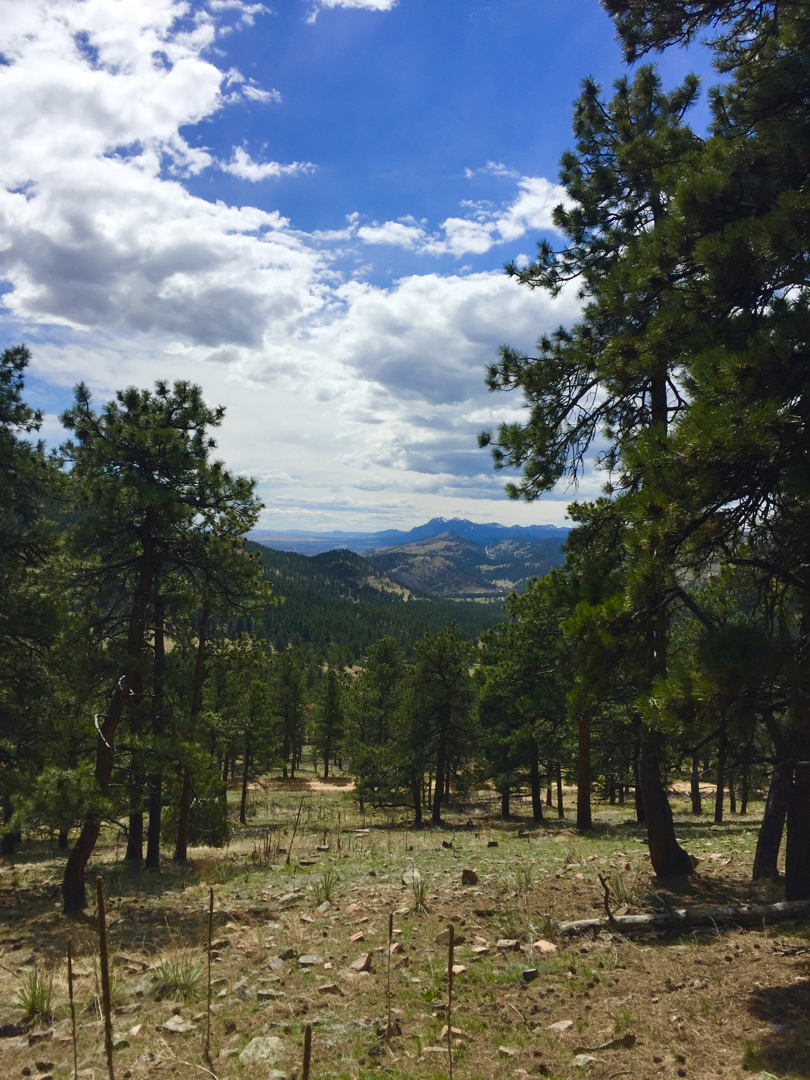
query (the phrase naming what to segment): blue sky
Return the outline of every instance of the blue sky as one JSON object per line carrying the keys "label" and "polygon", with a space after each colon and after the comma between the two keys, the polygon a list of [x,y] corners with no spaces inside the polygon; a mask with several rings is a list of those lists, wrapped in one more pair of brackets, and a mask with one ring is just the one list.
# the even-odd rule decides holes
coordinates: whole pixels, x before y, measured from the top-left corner
{"label": "blue sky", "polygon": [[[262,528],[406,528],[437,514],[511,523],[562,522],[572,492],[556,492],[530,506],[508,503],[486,453],[475,448],[476,430],[521,413],[518,399],[487,395],[482,372],[504,340],[528,350],[540,333],[577,317],[573,293],[554,300],[519,289],[500,272],[504,260],[529,256],[550,225],[560,153],[570,145],[571,110],[582,77],[592,75],[606,87],[625,71],[611,25],[596,0],[282,0],[274,5],[226,0],[189,4],[169,0],[19,0],[0,9],[2,159],[0,163],[0,271],[5,342],[27,341],[35,354],[29,396],[47,412],[45,434],[59,440],[58,414],[79,378],[89,383],[99,403],[125,384],[148,385],[158,378],[192,378],[229,411],[219,436],[220,452],[231,467],[257,477],[266,506]],[[672,51],[658,61],[667,86],[694,69],[713,82],[705,51]],[[579,495],[594,495],[600,480],[588,477]],[[691,119],[699,129],[707,122],[703,105]]]}

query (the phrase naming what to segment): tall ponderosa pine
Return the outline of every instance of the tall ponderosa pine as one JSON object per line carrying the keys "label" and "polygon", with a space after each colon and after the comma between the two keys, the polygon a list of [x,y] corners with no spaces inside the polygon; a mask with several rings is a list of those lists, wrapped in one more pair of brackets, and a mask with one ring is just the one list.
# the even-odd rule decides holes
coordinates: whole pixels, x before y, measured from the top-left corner
{"label": "tall ponderosa pine", "polygon": [[[506,486],[511,497],[533,499],[565,478],[576,480],[595,441],[602,440],[601,464],[611,474],[611,489],[632,495],[639,491],[640,473],[632,468],[632,452],[644,434],[665,445],[670,423],[686,405],[679,386],[680,360],[677,341],[655,333],[656,323],[663,317],[668,284],[678,274],[676,258],[666,275],[644,253],[650,238],[665,219],[671,188],[700,142],[681,121],[697,96],[698,80],[690,76],[678,90],[665,94],[652,67],[643,67],[631,82],[619,79],[612,101],[602,102],[598,86],[588,79],[575,109],[576,152],[563,156],[561,178],[571,202],[554,210],[555,225],[570,238],[569,246],[558,252],[543,240],[535,263],[521,270],[506,267],[522,284],[556,293],[575,279],[585,303],[582,320],[569,331],[561,329],[539,342],[539,355],[529,358],[505,346],[499,364],[491,366],[487,381],[491,390],[521,389],[530,408],[527,422],[501,425],[493,451],[496,467],[521,468],[523,480]],[[688,873],[692,869],[689,857],[676,841],[671,812],[660,776],[665,747],[660,730],[643,728],[639,777],[643,790],[652,862],[658,875]],[[671,578],[671,567],[649,546],[634,590],[645,628],[637,646],[645,655],[647,694],[666,672],[666,613],[660,603]],[[481,445],[492,443],[491,433],[483,432]]]}
{"label": "tall ponderosa pine", "polygon": [[462,639],[456,624],[452,622],[446,631],[425,635],[415,646],[413,661],[413,708],[434,752],[435,776],[431,816],[433,825],[441,825],[442,806],[448,801],[451,766],[460,763],[472,743],[477,715],[477,693],[472,671],[476,658],[474,646]]}
{"label": "tall ponderosa pine", "polygon": [[[708,571],[718,560],[759,571],[763,585],[779,580],[792,611],[795,630],[789,698],[783,729],[788,811],[785,894],[789,899],[810,898],[810,717],[810,542],[810,503],[807,478],[810,473],[810,199],[810,6],[761,0],[693,3],[664,0],[605,0],[615,16],[630,57],[688,39],[705,26],[714,29],[715,66],[729,78],[712,93],[713,131],[689,172],[680,177],[674,190],[668,242],[678,253],[679,281],[667,281],[666,313],[659,334],[679,345],[689,408],[677,417],[666,448],[648,445],[638,460],[645,470],[644,484],[657,491],[654,516],[646,514],[646,529],[692,573]],[[659,277],[667,269],[658,252]]]}
{"label": "tall ponderosa pine", "polygon": [[30,787],[34,777],[30,769],[43,765],[42,754],[49,740],[42,731],[45,698],[50,695],[47,656],[58,630],[58,595],[40,571],[56,545],[46,512],[60,485],[57,471],[40,446],[25,438],[40,428],[41,414],[27,406],[23,398],[25,372],[32,355],[23,345],[6,349],[0,356],[0,733],[0,796],[5,827],[0,826],[0,854],[10,854],[19,835],[11,823],[16,793]]}
{"label": "tall ponderosa pine", "polygon": [[[120,393],[97,414],[91,407],[88,389],[77,386],[75,405],[60,418],[74,436],[61,451],[72,467],[73,505],[77,513],[70,537],[71,546],[84,557],[78,583],[90,595],[103,597],[107,636],[113,644],[121,641],[120,674],[114,681],[105,715],[97,724],[96,779],[101,794],[108,792],[113,771],[115,734],[127,707],[139,703],[150,680],[149,643],[160,583],[168,574],[180,578],[191,590],[214,586],[224,597],[240,591],[251,568],[241,552],[241,536],[254,524],[260,509],[250,480],[233,476],[209,456],[215,444],[207,432],[220,424],[225,410],[208,408],[198,387],[180,381],[172,387],[159,382],[154,392],[132,388]],[[66,913],[86,906],[84,871],[102,826],[99,815],[91,810],[86,817],[66,866],[62,889]]]}

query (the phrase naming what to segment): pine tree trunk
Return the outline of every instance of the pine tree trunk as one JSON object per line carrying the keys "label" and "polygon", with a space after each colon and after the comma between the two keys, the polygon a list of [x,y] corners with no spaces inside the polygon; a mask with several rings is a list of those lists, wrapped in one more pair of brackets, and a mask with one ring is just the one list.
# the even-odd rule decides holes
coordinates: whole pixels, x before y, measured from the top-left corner
{"label": "pine tree trunk", "polygon": [[149,800],[148,809],[149,819],[147,833],[147,847],[145,865],[148,869],[158,870],[160,866],[160,851],[163,777],[161,773],[155,773],[148,778]]}
{"label": "pine tree trunk", "polygon": [[749,796],[750,768],[748,760],[743,763],[741,782],[740,815],[747,815]]}
{"label": "pine tree trunk", "polygon": [[540,781],[539,762],[537,744],[533,737],[530,741],[529,753],[530,751],[530,780],[531,796],[533,819],[536,821],[543,821],[541,784]]}
{"label": "pine tree trunk", "polygon": [[724,728],[721,732],[718,744],[715,803],[714,816],[715,823],[722,823],[723,819],[723,807],[725,780],[725,769],[727,742]]}
{"label": "pine tree trunk", "polygon": [[642,824],[646,823],[646,813],[644,804],[640,771],[640,767],[642,740],[640,736],[635,740],[634,747],[634,759],[633,763],[634,779],[634,798],[636,817],[637,823]]}
{"label": "pine tree trunk", "polygon": [[143,857],[144,822],[143,809],[143,787],[141,778],[133,776],[130,786],[129,797],[129,822],[125,860],[129,862],[140,863]]}
{"label": "pine tree trunk", "polygon": [[[205,677],[205,657],[207,642],[208,624],[210,616],[210,602],[206,599],[203,603],[199,631],[190,709],[190,726],[193,732],[195,722],[202,709],[202,700]],[[178,829],[173,861],[186,861],[189,841],[193,787],[193,772],[190,766],[186,765],[183,770],[183,777],[178,812]]]}
{"label": "pine tree trunk", "polygon": [[[8,826],[0,838],[0,856],[10,856],[14,854],[15,846],[18,842],[19,833]],[[13,805],[10,798],[6,795],[3,800],[3,811],[4,823],[7,827],[13,815]]]}
{"label": "pine tree trunk", "polygon": [[810,747],[801,745],[803,759],[795,762],[793,777],[787,793],[787,831],[785,857],[785,897],[786,901],[810,899],[810,759]]}
{"label": "pine tree trunk", "polygon": [[69,845],[69,835],[67,830],[60,830],[58,834],[58,839],[57,846],[59,850],[66,850]]}
{"label": "pine tree trunk", "polygon": [[501,817],[503,821],[510,821],[510,788],[508,785],[504,785],[501,791]]}
{"label": "pine tree trunk", "polygon": [[728,771],[729,812],[732,814],[737,814],[737,805],[735,783],[735,774],[733,768]]}
{"label": "pine tree trunk", "polygon": [[440,737],[438,744],[436,775],[434,789],[434,794],[432,812],[432,825],[439,826],[442,824],[441,813],[446,754],[446,744],[444,738]]}
{"label": "pine tree trunk", "polygon": [[[95,777],[100,794],[106,795],[109,789],[114,759],[114,736],[130,696],[137,699],[142,691],[137,664],[143,649],[148,601],[151,594],[153,569],[151,560],[144,558],[139,576],[139,584],[130,619],[127,647],[128,670],[116,681],[105,718],[97,733]],[[62,888],[64,914],[72,914],[87,907],[85,879],[85,869],[100,834],[101,822],[97,815],[89,814],[85,819],[65,867]]]}
{"label": "pine tree trunk", "polygon": [[784,830],[787,811],[787,800],[789,784],[789,767],[785,764],[780,764],[775,768],[769,788],[763,817],[758,836],[752,875],[753,880],[778,877],[778,856]]}
{"label": "pine tree trunk", "polygon": [[579,718],[578,725],[577,787],[577,815],[576,824],[578,832],[584,832],[592,829],[591,798],[591,725],[590,714],[582,713]]}
{"label": "pine tree trunk", "polygon": [[551,768],[550,766],[547,777],[546,792],[546,806],[552,809],[554,804],[553,797],[553,777]]}
{"label": "pine tree trunk", "polygon": [[183,771],[183,778],[179,803],[178,822],[178,829],[173,860],[179,862],[186,861],[189,841],[192,799],[193,791],[193,773],[191,768],[186,766]]}
{"label": "pine tree trunk", "polygon": [[695,753],[692,758],[692,765],[690,782],[691,804],[691,813],[694,815],[702,815],[702,806],[700,786],[699,756]]}
{"label": "pine tree trunk", "polygon": [[661,733],[645,727],[642,732],[639,777],[645,811],[651,862],[657,876],[662,877],[691,874],[693,869],[689,855],[677,842],[671,808],[661,778],[661,764],[663,757],[663,737]]}
{"label": "pine tree trunk", "polygon": [[561,820],[565,818],[563,795],[563,789],[561,763],[557,761],[556,770],[557,806],[557,817]]}
{"label": "pine tree trunk", "polygon": [[246,744],[243,762],[241,794],[239,820],[242,825],[246,825],[246,813],[248,786],[250,758],[250,744]]}
{"label": "pine tree trunk", "polygon": [[421,829],[423,825],[422,796],[422,791],[423,777],[416,777],[412,787],[412,791],[414,799],[414,827]]}
{"label": "pine tree trunk", "polygon": [[[156,574],[154,602],[154,646],[153,669],[152,731],[155,742],[154,750],[158,755],[158,760],[162,759],[162,747],[160,741],[165,731],[164,702],[165,662],[165,641],[164,636],[165,602],[157,587],[158,578]],[[163,782],[162,772],[158,769],[149,779],[149,821],[147,837],[147,847],[145,864],[148,869],[160,869],[160,854]]]}

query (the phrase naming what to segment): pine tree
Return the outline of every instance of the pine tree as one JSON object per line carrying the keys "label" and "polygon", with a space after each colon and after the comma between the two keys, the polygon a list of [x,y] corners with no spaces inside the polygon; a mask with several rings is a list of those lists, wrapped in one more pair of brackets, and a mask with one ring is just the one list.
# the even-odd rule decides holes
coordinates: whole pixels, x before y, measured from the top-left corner
{"label": "pine tree", "polygon": [[[174,573],[192,587],[212,586],[227,598],[236,595],[254,573],[241,553],[241,536],[255,522],[259,508],[251,481],[231,476],[219,462],[208,460],[215,444],[207,432],[221,422],[224,410],[206,407],[200,389],[187,383],[157,384],[154,392],[132,388],[120,393],[97,414],[91,409],[89,390],[77,386],[75,404],[60,419],[75,436],[61,450],[72,466],[72,506],[79,512],[69,534],[72,548],[84,558],[76,584],[87,595],[104,597],[105,634],[115,649],[120,642],[120,674],[115,678],[105,715],[98,726],[95,774],[101,796],[109,791],[114,761],[114,736],[127,708],[139,705],[148,684],[154,692],[154,660],[150,663],[149,632],[161,618],[161,582]],[[84,871],[99,834],[102,819],[90,808],[66,866],[62,889],[66,913],[86,906]]]}

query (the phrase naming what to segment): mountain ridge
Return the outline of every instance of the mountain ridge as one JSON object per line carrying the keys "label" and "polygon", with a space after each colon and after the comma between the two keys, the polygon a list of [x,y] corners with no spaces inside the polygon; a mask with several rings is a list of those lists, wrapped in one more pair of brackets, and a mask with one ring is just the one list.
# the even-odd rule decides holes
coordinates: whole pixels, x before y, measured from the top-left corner
{"label": "mountain ridge", "polygon": [[437,517],[409,530],[384,530],[377,532],[352,532],[337,530],[319,532],[303,530],[275,530],[253,529],[247,538],[272,549],[314,555],[339,548],[344,548],[359,554],[430,538],[452,532],[475,543],[484,545],[514,539],[529,541],[544,539],[558,539],[561,545],[565,540],[570,527],[547,524],[504,526],[497,522],[477,523],[466,519]]}

